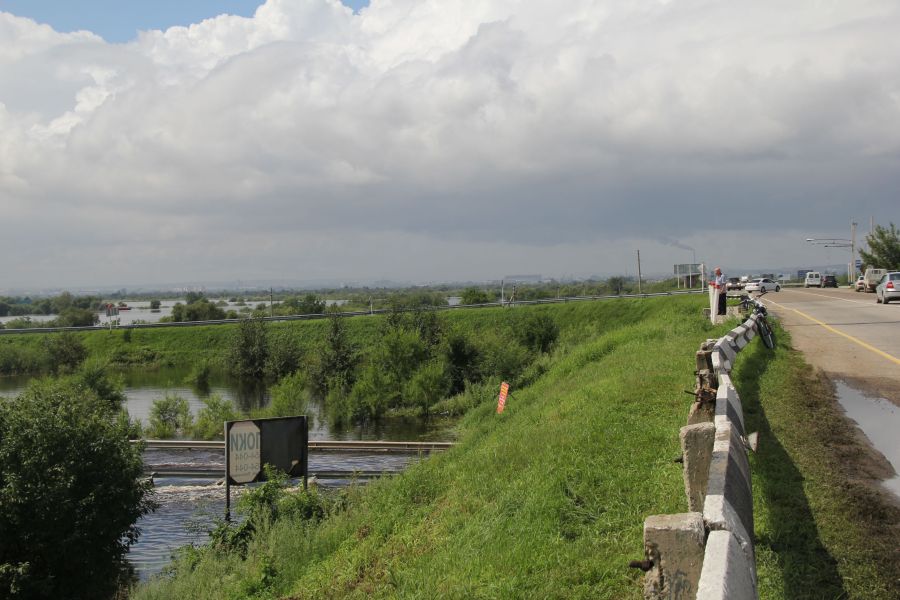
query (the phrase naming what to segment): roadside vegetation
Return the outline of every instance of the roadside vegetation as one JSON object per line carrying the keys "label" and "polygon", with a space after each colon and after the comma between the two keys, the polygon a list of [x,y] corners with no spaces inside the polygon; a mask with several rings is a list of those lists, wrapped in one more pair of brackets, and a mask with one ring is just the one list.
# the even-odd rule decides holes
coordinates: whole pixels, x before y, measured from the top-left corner
{"label": "roadside vegetation", "polygon": [[[218,529],[207,547],[184,550],[167,573],[134,591],[134,598],[245,598],[426,597],[641,598],[641,573],[625,566],[640,555],[642,523],[647,515],[686,511],[680,467],[671,460],[679,452],[677,431],[685,422],[689,400],[682,392],[693,384],[693,356],[701,340],[721,335],[730,325],[713,327],[699,317],[700,300],[695,297],[546,306],[510,311],[494,309],[465,314],[476,340],[514,311],[519,319],[547,315],[560,330],[549,352],[539,354],[518,374],[505,413],[496,415],[496,388],[469,384],[445,402],[464,414],[456,429],[457,447],[409,468],[401,475],[346,490],[336,497],[297,500],[320,507],[311,515],[288,510],[274,517],[254,518],[252,533]],[[896,530],[878,529],[883,522],[897,523],[897,510],[864,485],[848,484],[842,463],[857,452],[838,416],[829,388],[805,374],[808,368],[779,329],[779,348],[772,354],[756,341],[738,357],[735,379],[745,403],[749,427],[761,431],[760,452],[752,457],[761,598],[886,598],[897,592]],[[269,504],[283,502],[284,490],[270,490]],[[797,420],[799,401],[813,418]],[[220,541],[239,537],[239,545]]]}
{"label": "roadside vegetation", "polygon": [[124,559],[128,548],[137,538],[136,519],[154,509],[151,483],[143,478],[141,450],[129,441],[136,433],[121,405],[124,398],[120,386],[91,364],[72,375],[35,381],[17,398],[0,398],[0,580],[0,597],[13,599],[48,598],[108,598],[131,582],[132,576]]}

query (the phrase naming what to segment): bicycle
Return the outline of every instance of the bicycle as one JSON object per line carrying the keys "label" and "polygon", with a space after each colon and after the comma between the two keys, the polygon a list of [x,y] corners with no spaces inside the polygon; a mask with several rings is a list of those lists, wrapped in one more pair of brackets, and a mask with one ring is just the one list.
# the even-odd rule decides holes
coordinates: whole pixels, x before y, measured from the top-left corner
{"label": "bicycle", "polygon": [[757,326],[758,332],[765,346],[770,349],[775,349],[775,344],[774,335],[771,327],[768,322],[767,317],[768,314],[765,305],[758,301],[758,298],[765,294],[765,291],[755,298],[748,296],[742,298],[740,304],[742,309],[746,310],[750,310],[757,315]]}

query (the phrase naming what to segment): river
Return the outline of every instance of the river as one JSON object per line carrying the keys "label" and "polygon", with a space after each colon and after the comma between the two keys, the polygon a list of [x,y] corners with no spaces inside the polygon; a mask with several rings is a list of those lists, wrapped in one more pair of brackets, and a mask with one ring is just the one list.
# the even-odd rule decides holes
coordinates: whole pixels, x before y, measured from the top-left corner
{"label": "river", "polygon": [[[187,544],[201,544],[206,541],[209,528],[224,514],[224,486],[218,485],[217,478],[155,478],[154,483],[159,510],[138,520],[141,536],[129,551],[129,561],[143,580],[160,571],[169,561],[174,550]],[[203,398],[217,393],[243,411],[268,404],[269,398],[266,387],[241,385],[222,376],[214,376],[208,389],[199,389],[183,383],[188,373],[186,369],[167,368],[153,371],[132,370],[122,373],[125,385],[126,407],[131,416],[147,424],[153,401],[169,393],[174,393],[186,398],[194,415],[203,405]],[[307,412],[310,424],[309,440],[356,440],[431,441],[447,439],[447,423],[438,420],[408,419],[385,419],[373,425],[332,428],[324,417],[321,404],[312,403]],[[415,456],[374,453],[312,453],[309,458],[309,470],[312,475],[318,470],[334,470],[399,471],[412,460],[418,460]],[[148,466],[187,467],[224,470],[224,452],[214,450],[152,450],[145,451],[144,459]],[[0,395],[15,396],[25,388],[30,377],[0,377]],[[346,485],[351,482],[344,480],[322,480],[323,487]],[[241,488],[234,488],[232,493],[239,494]]]}

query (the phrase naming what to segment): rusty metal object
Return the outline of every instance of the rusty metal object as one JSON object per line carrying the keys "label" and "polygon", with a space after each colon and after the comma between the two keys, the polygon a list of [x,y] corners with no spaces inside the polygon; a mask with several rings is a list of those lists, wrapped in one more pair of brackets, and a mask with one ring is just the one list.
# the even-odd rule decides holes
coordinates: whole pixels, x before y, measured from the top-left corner
{"label": "rusty metal object", "polygon": [[629,562],[629,568],[635,568],[640,569],[645,572],[650,571],[653,567],[653,562],[648,559],[644,560],[633,560]]}

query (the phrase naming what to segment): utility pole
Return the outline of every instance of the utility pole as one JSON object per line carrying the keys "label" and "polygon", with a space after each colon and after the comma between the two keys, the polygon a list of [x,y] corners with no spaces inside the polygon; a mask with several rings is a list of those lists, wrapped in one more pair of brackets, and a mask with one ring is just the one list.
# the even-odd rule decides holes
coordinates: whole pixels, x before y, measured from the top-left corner
{"label": "utility pole", "polygon": [[273,289],[274,288],[270,287],[270,317],[274,317],[273,297]]}
{"label": "utility pole", "polygon": [[637,253],[637,258],[638,280],[638,290],[639,294],[642,294],[642,282],[641,269],[640,252],[638,248]]}
{"label": "utility pole", "polygon": [[856,231],[857,223],[851,219],[851,261],[849,283],[851,286],[855,286],[856,274]]}

